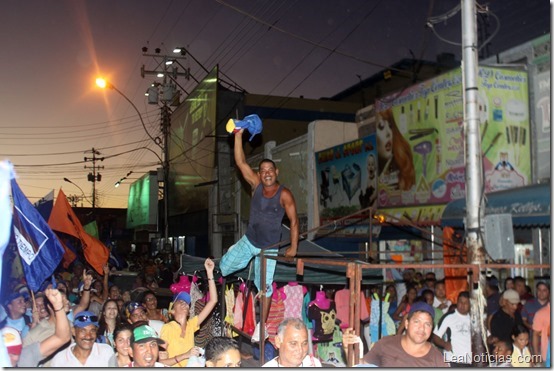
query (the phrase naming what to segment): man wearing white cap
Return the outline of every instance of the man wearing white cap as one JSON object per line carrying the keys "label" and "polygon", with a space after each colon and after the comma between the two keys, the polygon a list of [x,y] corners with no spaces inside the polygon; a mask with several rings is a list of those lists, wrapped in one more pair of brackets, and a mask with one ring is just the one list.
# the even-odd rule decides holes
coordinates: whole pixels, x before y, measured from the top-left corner
{"label": "man wearing white cap", "polygon": [[506,289],[502,295],[501,308],[492,316],[490,328],[491,336],[500,340],[511,340],[512,332],[513,328],[518,325],[524,325],[521,315],[517,310],[520,299],[518,292],[512,289]]}
{"label": "man wearing white cap", "polygon": [[12,327],[3,327],[0,331],[9,356],[12,367],[16,367],[18,360],[19,362],[20,355],[22,351],[22,343],[21,336],[18,330]]}

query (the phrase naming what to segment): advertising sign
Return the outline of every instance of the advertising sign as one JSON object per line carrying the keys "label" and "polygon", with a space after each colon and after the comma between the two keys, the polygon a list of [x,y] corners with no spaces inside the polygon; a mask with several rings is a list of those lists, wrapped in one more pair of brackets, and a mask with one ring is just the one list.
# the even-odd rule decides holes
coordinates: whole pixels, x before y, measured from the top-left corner
{"label": "advertising sign", "polygon": [[374,134],[364,138],[336,146],[315,153],[317,181],[319,198],[320,224],[322,225],[328,222],[354,213],[358,211],[375,205],[377,198],[377,184],[376,139]]}
{"label": "advertising sign", "polygon": [[127,214],[126,223],[126,227],[130,229],[142,227],[147,228],[152,226],[156,227],[157,223],[158,191],[158,187],[157,176],[155,172],[149,172],[131,184],[129,190]]}
{"label": "advertising sign", "polygon": [[[465,137],[463,121],[464,102],[461,70],[458,69],[403,90],[399,93],[376,101],[376,139],[378,171],[378,208],[433,204],[443,204],[465,196]],[[479,106],[483,168],[485,177],[484,192],[489,192],[526,185],[531,176],[529,128],[528,81],[527,72],[506,69],[479,67]]]}
{"label": "advertising sign", "polygon": [[550,134],[551,100],[550,89],[550,71],[537,74],[534,78],[535,93],[534,98],[536,153],[537,174],[536,178],[541,179],[550,178],[550,157],[551,151]]}
{"label": "advertising sign", "polygon": [[209,187],[197,187],[198,184],[214,180],[215,155],[216,151],[215,140],[216,106],[218,71],[216,66],[197,86],[188,96],[172,116],[170,138],[168,143],[170,164],[168,191],[169,195],[169,215],[172,216],[207,209],[208,205],[208,195]]}

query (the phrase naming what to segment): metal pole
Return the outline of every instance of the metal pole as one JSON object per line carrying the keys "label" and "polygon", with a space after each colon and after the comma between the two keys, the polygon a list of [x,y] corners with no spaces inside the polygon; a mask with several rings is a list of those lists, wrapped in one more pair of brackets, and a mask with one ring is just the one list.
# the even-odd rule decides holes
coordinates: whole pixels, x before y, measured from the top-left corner
{"label": "metal pole", "polygon": [[265,363],[265,321],[264,314],[265,306],[266,284],[266,258],[263,249],[260,253],[260,283],[261,289],[259,290],[260,312],[259,342],[260,348],[260,366]]}
{"label": "metal pole", "polygon": [[165,102],[162,108],[162,130],[164,138],[163,141],[163,151],[164,157],[162,165],[163,174],[163,178],[164,208],[164,238],[165,244],[168,244],[169,232],[169,221],[168,198],[169,170],[169,149],[168,142],[169,144],[170,121],[169,108]]}
{"label": "metal pole", "polygon": [[96,183],[97,179],[96,166],[96,151],[93,146],[92,151],[92,159],[93,165],[92,169],[93,179],[92,184],[93,182],[92,189],[92,207],[93,211],[95,209],[96,201]]}
{"label": "metal pole", "polygon": [[[479,208],[482,197],[483,176],[481,168],[482,161],[480,135],[480,123],[478,107],[478,63],[476,9],[474,0],[462,0],[462,46],[463,60],[462,68],[464,87],[464,126],[466,138],[466,207],[467,211],[466,220],[466,241],[468,252],[468,262],[480,265],[485,263],[486,254],[481,239],[481,227],[480,222],[484,216],[484,208]],[[485,283],[485,279],[479,270],[473,275],[470,289],[471,301],[470,315],[471,319],[471,328],[472,350],[473,354],[485,354],[482,329],[484,328],[484,321],[482,313],[483,308],[479,308],[479,299],[482,295],[481,290]],[[481,360],[475,364],[482,367],[486,366],[486,362]]]}

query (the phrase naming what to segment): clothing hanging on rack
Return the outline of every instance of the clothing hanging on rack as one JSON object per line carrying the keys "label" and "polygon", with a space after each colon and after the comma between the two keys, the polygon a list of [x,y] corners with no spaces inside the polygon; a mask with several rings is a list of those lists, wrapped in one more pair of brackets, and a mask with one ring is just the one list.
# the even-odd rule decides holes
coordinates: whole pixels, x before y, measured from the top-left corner
{"label": "clothing hanging on rack", "polygon": [[[191,302],[190,306],[191,310],[194,310],[195,310],[195,306],[196,302],[204,297],[203,293],[200,290],[197,283],[193,281],[190,288],[190,292]],[[197,313],[194,311],[192,315],[196,315],[200,312]]]}
{"label": "clothing hanging on rack", "polygon": [[286,298],[284,301],[285,309],[284,318],[297,318],[302,319],[302,310],[303,300],[306,288],[300,285],[295,282],[290,282],[283,287]]}
{"label": "clothing hanging on rack", "polygon": [[212,334],[214,336],[224,336],[224,322],[221,317],[221,303],[222,302],[218,301],[213,311],[212,312],[213,323]]}
{"label": "clothing hanging on rack", "polygon": [[332,337],[331,341],[317,344],[317,357],[323,362],[332,364],[336,367],[346,367],[346,363],[343,357],[342,352],[342,332],[336,324],[333,330]]}
{"label": "clothing hanging on rack", "polygon": [[[195,333],[194,342],[196,346],[204,348],[208,342],[213,336],[213,310],[212,314],[202,322],[198,331]],[[194,308],[195,313],[200,313],[205,306],[205,303],[201,300],[196,300]]]}
{"label": "clothing hanging on rack", "polygon": [[396,334],[396,328],[392,319],[388,313],[389,305],[389,294],[386,295],[383,301],[375,294],[371,303],[370,328],[369,326],[370,332],[371,342],[374,343],[385,336]]}
{"label": "clothing hanging on rack", "polygon": [[243,320],[244,298],[244,294],[239,288],[239,292],[237,294],[235,301],[233,316],[233,320],[234,326],[238,329],[242,329],[243,327]]}
{"label": "clothing hanging on rack", "polygon": [[253,293],[249,292],[247,300],[250,301],[247,303],[249,304],[245,303],[247,306],[243,329],[242,330],[246,333],[251,336],[254,332],[254,331],[256,324],[255,316],[254,301]]}
{"label": "clothing hanging on rack", "polygon": [[308,311],[308,318],[314,322],[313,336],[313,340],[322,341],[327,341],[332,340],[336,317],[336,310],[335,303],[325,297],[325,293],[319,290],[316,294],[316,299],[310,303]]}
{"label": "clothing hanging on rack", "polygon": [[281,289],[274,289],[272,297],[271,305],[266,324],[268,335],[268,339],[274,347],[276,347],[275,340],[277,333],[278,327],[285,317],[285,312],[284,295],[282,287]]}
{"label": "clothing hanging on rack", "polygon": [[[226,285],[224,294],[225,298],[225,308],[226,312],[224,320],[227,325],[234,326],[234,314],[235,298],[233,285]],[[227,326],[228,330],[226,335],[229,337],[233,337],[235,333]]]}
{"label": "clothing hanging on rack", "polygon": [[[340,326],[341,330],[350,327],[349,320],[349,313],[350,293],[350,289],[343,289],[335,292],[335,299],[337,314],[337,318],[341,321]],[[364,293],[360,290],[360,316],[359,320],[365,320],[369,318],[369,314]]]}

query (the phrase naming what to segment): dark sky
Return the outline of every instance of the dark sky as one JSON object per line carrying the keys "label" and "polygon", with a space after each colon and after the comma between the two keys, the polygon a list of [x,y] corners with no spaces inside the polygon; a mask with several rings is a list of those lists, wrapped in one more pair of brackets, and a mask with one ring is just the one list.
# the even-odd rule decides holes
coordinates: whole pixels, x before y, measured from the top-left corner
{"label": "dark sky", "polygon": [[[217,64],[226,77],[251,93],[313,98],[332,96],[403,58],[421,58],[433,61],[440,52],[451,52],[461,59],[461,39],[460,12],[448,20],[434,25],[438,36],[425,27],[427,17],[443,14],[460,4],[460,0],[255,0],[88,0],[3,0],[0,15],[0,68],[3,82],[0,87],[0,159],[9,159],[15,164],[19,184],[32,202],[54,189],[63,187],[65,194],[81,194],[76,186],[63,182],[63,177],[69,178],[90,195],[91,183],[87,182],[83,159],[93,147],[109,158],[102,162],[102,181],[96,185],[101,197],[99,206],[126,207],[128,186],[113,188],[114,183],[132,170],[137,176],[156,167],[156,157],[147,150],[135,150],[142,145],[157,150],[147,137],[131,105],[114,91],[100,91],[93,83],[98,74],[105,76],[138,107],[151,133],[159,131],[159,109],[146,103],[144,92],[155,77],[140,78],[141,65],[151,70],[156,68],[154,58],[142,56],[141,48],[148,45],[150,53],[159,47],[163,54],[171,54],[174,46],[185,46],[208,70]],[[502,51],[550,31],[549,3],[545,0],[493,0],[485,2],[500,20],[500,28],[489,49],[489,54]],[[205,73],[190,57],[183,62],[197,79],[204,78]],[[498,22],[489,16],[488,33],[493,34]],[[178,78],[184,89],[192,90],[194,82]]]}

